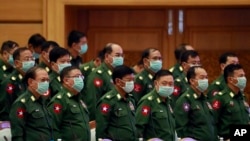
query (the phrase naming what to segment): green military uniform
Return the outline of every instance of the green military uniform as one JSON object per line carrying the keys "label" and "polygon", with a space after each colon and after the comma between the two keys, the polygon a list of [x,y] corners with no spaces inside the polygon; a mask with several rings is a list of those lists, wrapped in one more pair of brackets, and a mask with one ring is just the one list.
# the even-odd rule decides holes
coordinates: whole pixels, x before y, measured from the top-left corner
{"label": "green military uniform", "polygon": [[80,95],[74,95],[69,92],[66,88],[62,88],[62,90],[57,94],[53,97],[49,105],[49,108],[53,116],[54,126],[54,131],[55,139],[59,139],[59,138],[66,141],[77,141],[75,140],[84,141],[90,141],[90,133],[89,120],[87,108],[83,101],[80,99]]}
{"label": "green military uniform", "polygon": [[174,86],[175,84],[174,89],[174,91],[172,95],[171,94],[172,102],[172,106],[174,107],[175,104],[178,98],[184,93],[188,90],[189,86],[188,81],[184,73],[182,73],[179,77],[175,79]]}
{"label": "green military uniform", "polygon": [[22,81],[23,77],[17,70],[14,70],[5,80],[4,79],[0,85],[0,92],[1,90],[0,99],[0,121],[9,121],[9,114],[10,108],[12,104],[17,98],[19,96],[26,90],[26,86],[25,85]]}
{"label": "green military uniform", "polygon": [[86,81],[86,86],[84,89],[85,92],[83,96],[82,96],[84,101],[87,105],[88,109],[90,113],[90,120],[94,120],[95,119],[95,115],[96,103],[100,98],[102,96],[113,88],[112,73],[112,72],[108,67],[106,63],[103,63],[98,67],[92,72],[91,72]]}
{"label": "green military uniform", "polygon": [[51,69],[43,62],[41,62],[37,65],[42,68],[44,68],[49,74],[51,71]]}
{"label": "green military uniform", "polygon": [[0,83],[6,78],[7,78],[8,75],[12,73],[14,69],[13,68],[12,66],[6,65],[2,59],[0,59]]}
{"label": "green military uniform", "polygon": [[126,99],[122,98],[118,91],[114,88],[103,96],[100,100],[97,105],[96,116],[96,138],[107,138],[112,140],[121,141],[133,141],[137,140],[137,136],[135,124],[135,107],[134,100],[132,96],[132,94],[127,94]]}
{"label": "green military uniform", "polygon": [[183,72],[183,69],[179,63],[176,63],[174,66],[169,69],[169,70],[173,75],[174,79],[175,79],[180,76]]}
{"label": "green military uniform", "polygon": [[50,86],[49,88],[50,92],[50,96],[51,98],[61,90],[62,86],[61,82],[60,84],[61,79],[60,81],[60,76],[57,72],[53,71],[51,71],[50,75],[49,73],[50,82]]}
{"label": "green military uniform", "polygon": [[183,94],[177,101],[174,109],[174,113],[176,124],[176,129],[178,137],[182,138],[186,137],[190,137],[200,141],[214,141],[218,140],[216,132],[214,116],[214,112],[213,109],[208,100],[207,97],[202,94],[199,96],[195,93],[193,89],[190,88],[190,89]]}
{"label": "green military uniform", "polygon": [[90,61],[81,65],[80,68],[81,71],[85,78],[87,78],[88,75],[89,77],[89,75],[96,67],[93,60],[91,61]]}
{"label": "green military uniform", "polygon": [[134,87],[133,94],[135,98],[136,103],[146,94],[150,92],[154,88],[153,75],[149,73],[149,71],[145,69],[143,71],[135,76],[135,83]]}
{"label": "green military uniform", "polygon": [[37,99],[33,96],[31,92],[27,90],[27,91],[20,96],[13,104],[11,108],[10,115],[11,128],[12,140],[15,141],[48,141],[52,139],[53,139],[52,131],[52,127],[51,123],[52,123],[51,115],[48,110],[46,106],[47,102],[41,97]]}
{"label": "green military uniform", "polygon": [[221,91],[228,86],[227,85],[226,83],[223,75],[222,75],[219,77],[210,84],[207,91],[207,95],[209,99],[213,99],[213,98],[217,93]]}
{"label": "green military uniform", "polygon": [[138,104],[138,108],[136,110],[136,125],[139,137],[142,137],[147,140],[151,138],[156,138],[156,137],[166,141],[175,141],[175,121],[174,119],[172,107],[170,105],[170,98],[166,98],[166,101],[163,101],[155,89],[153,91],[141,98],[141,99]]}
{"label": "green military uniform", "polygon": [[218,134],[219,136],[225,138],[223,139],[228,139],[230,136],[230,125],[233,124],[250,124],[249,115],[250,114],[248,110],[249,110],[249,106],[248,104],[245,100],[245,98],[242,92],[240,92],[237,94],[236,94],[228,87],[226,87],[226,88],[217,94],[214,98],[212,102],[212,106],[213,108],[216,112],[217,126]]}
{"label": "green military uniform", "polygon": [[71,65],[79,68],[80,66],[83,62],[82,63],[82,58],[79,56],[78,56],[75,58],[74,59],[71,55],[71,62],[70,60]]}

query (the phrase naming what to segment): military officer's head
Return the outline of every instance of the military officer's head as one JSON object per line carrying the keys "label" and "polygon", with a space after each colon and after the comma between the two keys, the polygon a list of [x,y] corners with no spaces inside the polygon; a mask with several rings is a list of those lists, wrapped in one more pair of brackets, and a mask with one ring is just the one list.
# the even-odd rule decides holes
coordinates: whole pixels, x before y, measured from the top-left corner
{"label": "military officer's head", "polygon": [[38,59],[42,51],[41,50],[42,45],[46,40],[41,34],[37,33],[32,35],[31,35],[28,41],[28,48],[33,52],[33,56],[36,58],[34,59]]}
{"label": "military officer's head", "polygon": [[145,69],[154,74],[155,73],[161,69],[162,67],[162,57],[160,51],[157,49],[151,48],[147,48],[149,49],[145,49],[142,53],[141,60],[143,63]]}
{"label": "military officer's head", "polygon": [[184,73],[188,73],[186,72],[188,71],[190,67],[197,66],[201,66],[200,58],[198,52],[193,50],[189,50],[184,52],[183,53],[181,56],[181,65],[183,69]]}
{"label": "military officer's head", "polygon": [[42,68],[36,66],[28,70],[25,75],[23,80],[24,82],[28,87],[28,88],[36,98],[40,97],[42,95],[46,95],[48,91],[49,85],[49,76],[46,70]]}
{"label": "military officer's head", "polygon": [[154,81],[155,88],[157,92],[160,96],[165,98],[170,96],[170,94],[171,96],[174,90],[174,80],[173,76],[171,72],[167,70],[161,70],[159,71],[155,74],[153,79]]}
{"label": "military officer's head", "polygon": [[176,48],[174,52],[175,56],[177,62],[180,63],[181,54],[186,51],[189,50],[194,50],[194,49],[191,45],[184,43],[181,44]]}
{"label": "military officer's head", "polygon": [[200,66],[196,66],[192,67],[188,70],[187,75],[188,83],[189,83],[191,88],[198,94],[202,93],[206,91],[208,87],[208,76],[206,70]]}
{"label": "military officer's head", "polygon": [[17,49],[16,49],[13,54],[14,63],[16,68],[20,73],[24,75],[25,71],[26,73],[28,69],[32,68],[35,64],[35,59],[33,55],[31,50],[25,47],[21,47]]}
{"label": "military officer's head", "polygon": [[103,52],[101,51],[99,51],[96,58],[93,60],[95,67],[96,67],[100,66],[103,60]]}
{"label": "military officer's head", "polygon": [[20,46],[16,43],[16,42],[8,40],[8,41],[3,42],[2,47],[1,45],[1,50],[0,50],[1,52],[2,60],[6,63],[12,66],[14,66],[13,52]]}
{"label": "military officer's head", "polygon": [[87,35],[86,37],[85,33],[79,31],[73,30],[69,33],[68,38],[68,46],[70,50],[71,54],[74,58],[79,55],[81,55],[87,52],[88,48],[87,39]]}
{"label": "military officer's head", "polygon": [[65,67],[62,71],[60,75],[60,79],[62,80],[61,82],[64,87],[68,89],[68,90],[74,94],[78,94],[84,87],[84,83],[83,80],[84,78],[79,68],[78,68],[74,66],[68,66],[70,67]]}
{"label": "military officer's head", "polygon": [[104,61],[109,67],[114,68],[117,66],[122,65],[123,65],[124,58],[123,58],[124,56],[122,47],[120,45],[113,43],[108,43],[104,48],[102,51],[102,52],[104,56]]}
{"label": "military officer's head", "polygon": [[64,48],[60,47],[57,47],[53,48],[50,52],[49,57],[51,68],[51,69],[59,74],[60,74],[60,73],[63,69],[64,68],[68,66],[71,66],[70,59],[70,54],[68,50]]}
{"label": "military officer's head", "polygon": [[124,65],[120,65],[122,66],[117,66],[114,70],[112,74],[112,78],[116,88],[121,94],[131,93],[134,88],[134,72],[131,68]]}
{"label": "military officer's head", "polygon": [[224,67],[225,68],[227,65],[232,64],[239,64],[239,60],[236,54],[235,54],[231,52],[225,52],[227,53],[223,53],[220,57],[219,59],[220,67],[223,74]]}
{"label": "military officer's head", "polygon": [[245,76],[245,73],[241,65],[237,64],[230,64],[226,66],[224,70],[224,77],[225,81],[230,88],[234,91],[236,92],[240,90],[243,91],[245,89],[247,80]]}
{"label": "military officer's head", "polygon": [[47,62],[45,63],[49,63],[49,54],[51,50],[55,47],[59,47],[58,43],[57,43],[54,41],[47,41],[43,43],[41,49],[42,53],[41,51],[41,57],[40,58],[41,60]]}

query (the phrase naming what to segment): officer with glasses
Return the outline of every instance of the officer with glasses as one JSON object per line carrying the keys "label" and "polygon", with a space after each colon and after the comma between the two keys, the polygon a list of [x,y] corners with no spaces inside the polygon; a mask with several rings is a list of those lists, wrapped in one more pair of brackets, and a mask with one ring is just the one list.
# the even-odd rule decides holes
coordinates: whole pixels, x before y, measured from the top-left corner
{"label": "officer with glasses", "polygon": [[90,130],[88,112],[86,105],[81,99],[81,97],[80,93],[81,93],[84,86],[84,80],[83,82],[84,77],[82,75],[81,71],[75,66],[71,66],[69,67],[65,67],[61,72],[60,77],[61,79],[61,83],[63,87],[52,99],[49,105],[49,108],[53,116],[54,128],[55,139],[61,139],[67,141],[90,141]]}

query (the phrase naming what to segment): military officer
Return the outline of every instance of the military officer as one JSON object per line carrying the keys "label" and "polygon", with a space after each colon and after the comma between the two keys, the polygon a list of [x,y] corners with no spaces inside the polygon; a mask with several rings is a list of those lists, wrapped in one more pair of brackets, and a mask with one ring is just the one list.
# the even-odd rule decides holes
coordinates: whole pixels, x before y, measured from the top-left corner
{"label": "military officer", "polygon": [[74,66],[80,67],[80,66],[83,62],[81,56],[82,58],[82,55],[86,53],[88,49],[87,39],[87,35],[86,37],[85,33],[79,31],[73,30],[69,33],[68,38],[68,49],[71,55],[71,64]]}
{"label": "military officer", "polygon": [[245,76],[245,73],[241,65],[237,64],[228,64],[224,69],[224,78],[226,83],[226,87],[216,95],[214,97],[212,102],[212,106],[216,112],[217,124],[218,135],[224,139],[225,140],[229,139],[230,135],[230,125],[234,124],[243,125],[243,124],[248,125],[250,124],[249,115],[250,115],[249,110],[249,106],[244,96],[243,92],[246,86],[246,82],[247,80]]}
{"label": "military officer", "polygon": [[19,96],[26,90],[26,86],[24,85],[22,81],[23,77],[27,71],[29,69],[34,66],[35,63],[34,58],[31,51],[28,48],[24,47],[20,47],[14,51],[13,56],[15,66],[15,70],[4,80],[2,82],[0,86],[1,93],[0,98],[0,121],[3,120],[9,120],[9,112],[11,104],[15,101],[15,99]]}
{"label": "military officer", "polygon": [[190,87],[184,94],[180,96],[176,103],[174,110],[174,114],[176,123],[176,129],[178,137],[183,138],[189,137],[200,141],[214,141],[218,140],[216,132],[215,121],[213,112],[214,112],[212,107],[209,102],[204,92],[207,89],[208,85],[207,73],[204,68],[203,68],[199,66],[194,66],[189,69],[187,73],[187,78],[190,85]]}
{"label": "military officer", "polygon": [[129,67],[121,65],[115,68],[113,72],[112,77],[114,84],[114,88],[110,91],[105,94],[99,101],[97,105],[96,116],[96,139],[107,139],[123,141],[133,141],[137,140],[137,136],[135,124],[135,106],[132,94],[130,94],[134,87],[134,75],[133,70]]}
{"label": "military officer", "polygon": [[135,74],[137,74],[143,71],[144,70],[143,61],[141,60],[131,68],[134,70]]}
{"label": "military officer", "polygon": [[135,87],[133,92],[136,102],[138,102],[142,96],[143,97],[146,94],[150,92],[153,88],[153,77],[155,73],[159,71],[162,67],[162,59],[160,51],[156,49],[152,48],[147,48],[149,49],[144,50],[142,54],[141,61],[142,61],[144,66],[144,70],[140,73],[137,74],[135,78]]}
{"label": "military officer", "polygon": [[8,40],[8,41],[3,42],[2,46],[1,47],[0,54],[1,52],[0,61],[0,83],[15,69],[13,68],[14,64],[13,53],[18,47],[18,44],[16,42]]}
{"label": "military officer", "polygon": [[123,51],[120,45],[112,43],[109,43],[102,51],[102,52],[104,56],[104,60],[100,66],[98,67],[92,72],[90,74],[87,78],[86,83],[85,94],[83,95],[83,99],[86,103],[89,111],[90,113],[90,119],[93,120],[95,119],[95,115],[96,103],[100,98],[102,96],[113,88],[113,82],[111,76],[112,76],[112,72],[115,67],[123,64]]}
{"label": "military officer", "polygon": [[81,72],[78,68],[74,66],[70,66],[63,69],[60,75],[61,81],[63,87],[52,99],[49,105],[49,108],[53,116],[54,125],[54,129],[55,139],[61,139],[67,141],[72,141],[76,140],[83,141],[90,141],[90,132],[88,112],[87,108],[85,104],[81,99],[80,97],[80,93],[84,86],[83,78],[84,78]]}
{"label": "military officer", "polygon": [[197,52],[193,50],[189,50],[184,52],[183,53],[181,56],[181,65],[183,69],[183,73],[180,76],[175,79],[175,84],[174,91],[173,95],[171,95],[173,101],[172,102],[172,106],[174,107],[176,100],[184,93],[185,93],[189,86],[186,76],[187,72],[188,71],[190,67],[195,66],[199,66],[201,65],[199,56],[198,52]]}
{"label": "military officer", "polygon": [[155,75],[153,79],[154,81],[155,88],[148,94],[141,98],[141,99],[138,104],[138,108],[136,110],[136,125],[139,137],[144,139],[146,140],[157,137],[163,140],[174,141],[176,141],[175,136],[175,122],[173,114],[173,110],[170,104],[170,96],[173,92],[174,88],[174,80],[172,74],[172,73],[167,70],[159,70]]}
{"label": "military officer", "polygon": [[181,65],[181,57],[182,53],[188,50],[194,50],[192,46],[188,44],[184,43],[181,44],[176,48],[174,52],[176,61],[176,64],[168,70],[173,73],[174,80],[175,79],[180,76],[183,72],[183,69]]}
{"label": "military officer", "polygon": [[55,47],[59,47],[59,46],[56,42],[52,41],[47,41],[43,43],[41,48],[41,52],[42,51],[40,56],[39,59],[39,65],[37,66],[44,68],[49,74],[51,70],[51,68],[49,60],[49,54],[51,50]]}
{"label": "military officer", "polygon": [[50,74],[49,73],[50,81],[50,97],[52,97],[60,91],[62,87],[61,83],[60,74],[60,73],[63,69],[64,68],[68,66],[71,66],[70,61],[70,54],[68,50],[64,48],[60,47],[54,47],[50,52],[49,56],[51,68],[52,70]]}
{"label": "military officer", "polygon": [[12,141],[44,141],[53,140],[53,134],[52,127],[51,122],[52,124],[51,116],[46,106],[47,102],[42,95],[48,90],[49,86],[49,77],[47,71],[42,68],[37,67],[33,67],[27,71],[24,77],[24,82],[28,87],[26,91],[20,96],[16,100],[11,107],[10,116],[11,127]]}
{"label": "military officer", "polygon": [[222,54],[219,59],[220,66],[221,70],[221,75],[210,84],[208,88],[207,94],[209,99],[213,99],[213,98],[218,92],[223,90],[223,89],[228,86],[227,85],[224,78],[223,73],[224,68],[228,65],[231,64],[239,64],[239,60],[237,56],[236,55],[236,54],[229,52],[225,52],[227,53]]}

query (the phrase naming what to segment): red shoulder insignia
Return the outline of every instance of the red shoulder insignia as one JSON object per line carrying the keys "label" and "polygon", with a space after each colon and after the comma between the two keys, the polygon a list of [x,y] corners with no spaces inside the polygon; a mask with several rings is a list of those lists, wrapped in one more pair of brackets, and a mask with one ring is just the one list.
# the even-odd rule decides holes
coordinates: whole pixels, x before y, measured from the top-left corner
{"label": "red shoulder insignia", "polygon": [[94,80],[94,84],[97,88],[98,87],[102,86],[103,82],[103,80],[99,78],[95,78]]}
{"label": "red shoulder insignia", "polygon": [[102,103],[104,104],[101,104],[101,111],[103,114],[107,114],[108,113],[110,109],[110,105],[106,103]]}
{"label": "red shoulder insignia", "polygon": [[134,91],[137,92],[141,92],[142,90],[142,86],[140,84],[136,83],[135,85],[134,83]]}
{"label": "red shoulder insignia", "polygon": [[23,108],[18,108],[17,111],[17,117],[19,118],[23,118],[24,117],[25,109]]}
{"label": "red shoulder insignia", "polygon": [[179,96],[179,95],[181,91],[180,87],[176,86],[174,86],[174,90],[173,95],[175,96]]}
{"label": "red shoulder insignia", "polygon": [[144,106],[142,107],[142,111],[141,111],[143,116],[148,116],[150,113],[151,108],[148,106]]}
{"label": "red shoulder insignia", "polygon": [[60,114],[62,110],[62,105],[57,103],[55,103],[53,107],[53,109],[56,114]]}
{"label": "red shoulder insignia", "polygon": [[6,91],[8,94],[13,94],[15,86],[12,84],[7,84]]}
{"label": "red shoulder insignia", "polygon": [[216,100],[212,102],[212,106],[214,110],[218,110],[220,107],[221,106],[221,102],[218,100]]}

